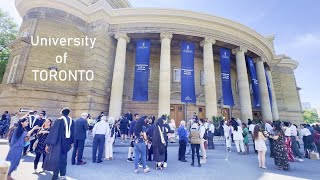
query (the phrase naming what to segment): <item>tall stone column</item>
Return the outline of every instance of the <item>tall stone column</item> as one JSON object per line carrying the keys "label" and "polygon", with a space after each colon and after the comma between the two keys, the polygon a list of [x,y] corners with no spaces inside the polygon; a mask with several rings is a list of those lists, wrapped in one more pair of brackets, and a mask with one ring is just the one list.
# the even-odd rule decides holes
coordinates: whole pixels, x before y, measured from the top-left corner
{"label": "tall stone column", "polygon": [[118,40],[115,58],[114,66],[112,83],[110,100],[109,111],[109,117],[111,117],[118,118],[121,114],[122,105],[123,89],[124,81],[125,69],[126,51],[126,47],[130,40],[126,33],[116,33],[114,37]]}
{"label": "tall stone column", "polygon": [[213,53],[213,49],[212,45],[216,42],[213,38],[209,37],[205,37],[203,41],[199,44],[203,47],[203,57],[204,75],[205,85],[204,83],[205,93],[205,99],[206,117],[211,120],[213,116],[217,116],[217,103],[216,92],[215,73],[214,62]]}
{"label": "tall stone column", "polygon": [[161,42],[161,48],[160,65],[159,86],[159,99],[158,114],[159,118],[162,114],[170,115],[170,101],[171,81],[171,52],[171,44],[172,34],[167,32],[164,32],[160,34]]}
{"label": "tall stone column", "polygon": [[253,119],[252,113],[252,109],[250,93],[248,77],[246,64],[245,55],[246,51],[248,50],[242,47],[239,47],[231,51],[233,52],[231,53],[235,54],[236,58],[237,78],[239,94],[240,106],[241,121],[246,122],[249,120],[247,119]]}
{"label": "tall stone column", "polygon": [[279,115],[278,111],[277,102],[276,98],[275,93],[273,82],[271,71],[272,70],[268,70],[268,69],[266,70],[269,81],[271,87],[272,99],[272,103],[271,101],[272,107],[271,106],[272,112],[272,116],[274,121],[279,120]]}
{"label": "tall stone column", "polygon": [[258,58],[256,62],[256,66],[257,76],[259,84],[260,102],[261,111],[262,115],[262,119],[264,122],[267,121],[271,121],[272,119],[271,107],[270,104],[269,95],[266,78],[265,70],[263,62],[264,61],[260,58]]}

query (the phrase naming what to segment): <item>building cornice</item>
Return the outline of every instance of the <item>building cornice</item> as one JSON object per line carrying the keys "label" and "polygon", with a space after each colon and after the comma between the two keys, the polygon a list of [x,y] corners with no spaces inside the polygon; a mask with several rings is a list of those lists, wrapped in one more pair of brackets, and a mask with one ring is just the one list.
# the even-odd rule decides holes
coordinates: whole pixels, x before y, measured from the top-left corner
{"label": "building cornice", "polygon": [[283,67],[292,68],[290,69],[295,70],[298,66],[299,65],[298,61],[288,58],[284,58],[282,59],[281,59],[279,63],[276,65],[279,67]]}
{"label": "building cornice", "polygon": [[[198,29],[205,28],[211,31],[216,31],[224,33],[227,39],[228,35],[232,35],[255,46],[259,50],[258,55],[264,57],[269,64],[274,57],[274,51],[272,43],[265,37],[253,30],[239,23],[223,18],[206,14],[193,12],[184,10],[168,9],[144,8],[127,8],[113,9],[107,1],[103,0],[97,2],[91,5],[86,5],[77,0],[16,0],[16,6],[21,16],[24,16],[29,9],[40,7],[45,7],[58,9],[72,14],[84,20],[89,23],[103,19],[111,25],[115,25],[124,26],[131,23],[147,23],[181,25],[185,25],[195,27]],[[238,45],[246,45],[244,44],[235,44]],[[208,35],[211,35],[208,31]]]}

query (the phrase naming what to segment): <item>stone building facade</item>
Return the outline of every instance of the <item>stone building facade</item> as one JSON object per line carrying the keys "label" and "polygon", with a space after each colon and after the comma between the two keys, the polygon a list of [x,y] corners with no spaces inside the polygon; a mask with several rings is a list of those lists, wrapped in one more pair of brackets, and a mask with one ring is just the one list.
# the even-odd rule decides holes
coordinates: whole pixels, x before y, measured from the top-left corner
{"label": "stone building facade", "polygon": [[[94,116],[103,111],[110,115],[116,117],[129,110],[146,115],[156,115],[167,114],[178,120],[185,119],[191,116],[193,112],[197,112],[201,118],[216,116],[238,117],[244,120],[260,117],[264,120],[274,120],[279,119],[297,122],[302,121],[302,113],[300,99],[294,73],[299,63],[284,55],[275,55],[273,43],[274,36],[264,37],[251,29],[240,24],[223,18],[188,11],[161,9],[133,8],[128,1],[124,0],[117,1],[113,0],[16,0],[16,6],[23,19],[18,39],[10,44],[12,51],[2,84],[0,86],[0,110],[14,112],[22,108],[28,108],[36,110],[46,110],[49,116],[56,116],[62,107],[71,107],[74,116],[78,116],[84,111],[88,112]],[[181,41],[190,41],[195,43],[195,84],[197,103],[187,105],[180,102],[181,86],[180,82],[175,82],[176,74],[181,67],[180,60],[180,45]],[[138,39],[151,39],[149,94],[149,102],[140,102],[132,101],[135,64],[135,44]],[[94,81],[52,82],[35,81],[32,70],[53,69],[57,71],[62,70],[94,70]],[[266,67],[268,76],[271,82],[273,102],[271,107],[267,94],[266,83],[259,83],[262,104],[260,109],[252,108],[252,96],[244,56],[249,56],[255,59],[259,80],[259,72],[261,82],[265,81],[261,75]],[[231,107],[223,105],[219,53],[221,47],[227,48],[233,51],[231,67],[232,88],[235,106]],[[88,36],[97,39],[94,49],[83,46],[56,46],[44,47],[31,45],[31,36],[52,37],[59,37],[63,38]],[[68,64],[56,64],[55,57],[68,51]]]}

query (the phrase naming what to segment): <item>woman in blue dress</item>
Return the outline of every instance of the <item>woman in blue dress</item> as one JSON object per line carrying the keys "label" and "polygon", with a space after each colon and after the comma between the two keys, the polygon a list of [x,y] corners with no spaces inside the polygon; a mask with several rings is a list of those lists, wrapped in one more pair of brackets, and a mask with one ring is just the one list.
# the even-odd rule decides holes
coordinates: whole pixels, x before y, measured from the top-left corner
{"label": "woman in blue dress", "polygon": [[8,176],[7,180],[13,180],[13,178],[11,176],[12,172],[17,169],[18,165],[19,165],[25,142],[25,139],[31,135],[34,130],[39,129],[39,128],[40,127],[36,126],[28,132],[26,131],[25,127],[27,127],[29,123],[28,119],[24,118],[23,118],[19,120],[17,128],[15,129],[13,134],[10,140],[10,148],[8,154],[6,158],[6,161],[9,161],[11,164],[9,169]]}

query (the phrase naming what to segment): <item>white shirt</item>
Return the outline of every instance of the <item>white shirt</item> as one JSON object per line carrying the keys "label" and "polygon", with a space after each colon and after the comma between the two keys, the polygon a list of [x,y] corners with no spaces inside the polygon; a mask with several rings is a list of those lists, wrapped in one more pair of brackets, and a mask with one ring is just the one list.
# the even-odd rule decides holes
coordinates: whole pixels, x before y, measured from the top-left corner
{"label": "white shirt", "polygon": [[209,127],[209,123],[205,122],[204,125],[204,126],[207,130]]}
{"label": "white shirt", "polygon": [[205,132],[205,128],[203,124],[201,127],[200,125],[200,138],[203,139]]}
{"label": "white shirt", "polygon": [[292,124],[290,128],[291,130],[291,136],[297,136],[298,132],[297,133],[297,128],[293,125]]}
{"label": "white shirt", "polygon": [[215,128],[213,124],[210,124],[209,126],[209,130],[212,134],[213,132],[214,134]]}
{"label": "white shirt", "polygon": [[292,134],[291,133],[291,128],[287,127],[285,130],[284,134],[286,135],[284,136],[289,136],[289,138]]}
{"label": "white shirt", "polygon": [[238,131],[235,131],[232,126],[233,138],[235,140],[243,140],[244,139],[242,134],[243,132],[242,127],[240,126],[238,126]]}
{"label": "white shirt", "polygon": [[250,124],[249,129],[249,130],[252,134],[254,131],[254,127],[255,129],[256,124]]}
{"label": "white shirt", "polygon": [[273,130],[273,127],[268,123],[266,123],[265,126],[265,130],[271,134],[272,134]]}
{"label": "white shirt", "polygon": [[105,135],[109,134],[110,129],[109,124],[105,121],[101,120],[103,121],[100,121],[94,125],[94,127],[92,131],[93,137],[97,134],[101,135]]}
{"label": "white shirt", "polygon": [[304,129],[301,129],[301,132],[303,136],[310,136],[311,134],[310,130],[306,128],[302,128]]}

